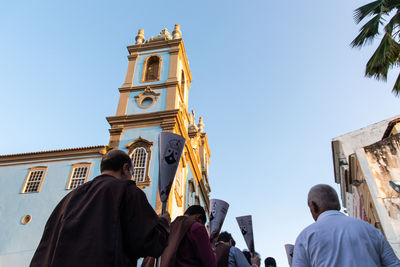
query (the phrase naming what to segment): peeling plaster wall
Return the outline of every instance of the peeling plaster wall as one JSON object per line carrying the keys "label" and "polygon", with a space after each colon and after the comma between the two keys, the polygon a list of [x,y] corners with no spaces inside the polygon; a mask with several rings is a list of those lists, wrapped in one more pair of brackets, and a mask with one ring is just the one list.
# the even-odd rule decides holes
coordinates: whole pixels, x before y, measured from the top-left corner
{"label": "peeling plaster wall", "polygon": [[400,221],[400,200],[399,195],[389,184],[389,180],[400,179],[400,134],[397,134],[367,147],[365,147],[365,150],[370,167],[375,179],[378,190],[383,194],[383,201],[387,210],[389,217]]}
{"label": "peeling plaster wall", "polygon": [[[400,179],[400,134],[396,134],[385,139],[363,148],[368,170],[364,164],[364,174],[376,208],[384,231],[388,240],[399,257],[400,255],[400,194],[395,191],[389,184],[389,180],[396,180]],[[362,156],[359,152],[357,155]]]}
{"label": "peeling plaster wall", "polygon": [[332,139],[333,164],[334,166],[335,182],[340,184],[341,190],[341,198],[343,206],[347,208],[347,199],[345,195],[345,183],[344,170],[348,169],[348,159],[351,154],[355,153],[356,150],[364,147],[379,141],[382,137],[389,122],[396,118],[400,117],[400,115],[393,117],[371,125],[362,128],[343,135],[337,137]]}

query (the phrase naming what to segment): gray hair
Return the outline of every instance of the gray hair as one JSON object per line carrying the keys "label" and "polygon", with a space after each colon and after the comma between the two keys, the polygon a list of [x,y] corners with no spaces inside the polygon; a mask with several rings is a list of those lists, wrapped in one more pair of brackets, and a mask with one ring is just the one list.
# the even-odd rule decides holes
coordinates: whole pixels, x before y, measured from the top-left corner
{"label": "gray hair", "polygon": [[308,196],[308,203],[311,203],[311,201],[315,202],[321,210],[340,210],[340,204],[338,196],[335,190],[335,189],[328,185],[324,184],[320,184],[313,186],[310,190]]}

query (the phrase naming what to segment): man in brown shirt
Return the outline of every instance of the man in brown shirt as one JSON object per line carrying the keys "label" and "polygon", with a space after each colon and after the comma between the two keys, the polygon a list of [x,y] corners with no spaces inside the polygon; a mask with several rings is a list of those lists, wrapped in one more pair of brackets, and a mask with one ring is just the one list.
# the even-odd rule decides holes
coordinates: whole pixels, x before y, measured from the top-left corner
{"label": "man in brown shirt", "polygon": [[75,189],[62,199],[49,218],[44,230],[42,238],[30,264],[31,267],[94,266],[98,267],[115,266],[121,267],[126,266],[136,266],[138,258],[148,256],[158,257],[163,251],[167,244],[169,227],[168,218],[158,217],[148,202],[146,196],[135,184],[131,179],[133,169],[131,160],[125,152],[118,150],[112,150],[103,157],[101,163],[101,175]]}

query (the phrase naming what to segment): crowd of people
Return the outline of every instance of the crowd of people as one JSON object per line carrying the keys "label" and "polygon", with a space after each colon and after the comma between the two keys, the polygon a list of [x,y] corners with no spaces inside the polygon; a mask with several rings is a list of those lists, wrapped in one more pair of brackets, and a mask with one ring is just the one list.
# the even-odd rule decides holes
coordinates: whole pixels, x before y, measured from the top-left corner
{"label": "crowd of people", "polygon": [[[97,266],[137,266],[139,258],[144,258],[140,266],[145,267],[187,267],[191,266],[216,267],[257,267],[261,266],[261,259],[258,253],[240,249],[235,246],[235,241],[230,233],[224,231],[210,238],[205,226],[207,218],[204,209],[198,205],[190,206],[183,215],[176,218],[172,223],[168,213],[157,215],[148,202],[145,195],[131,179],[133,169],[131,160],[125,152],[118,150],[112,150],[103,156],[101,163],[101,175],[75,189],[62,199],[49,218],[39,245],[31,261],[30,267]],[[327,185],[317,185],[310,190],[308,201],[311,213],[316,222],[308,227],[298,236],[294,248],[292,266],[400,266],[399,262],[392,249],[380,231],[366,223],[346,216],[339,212],[340,204],[335,190]],[[271,256],[263,260],[266,267],[276,267],[276,261]]]}

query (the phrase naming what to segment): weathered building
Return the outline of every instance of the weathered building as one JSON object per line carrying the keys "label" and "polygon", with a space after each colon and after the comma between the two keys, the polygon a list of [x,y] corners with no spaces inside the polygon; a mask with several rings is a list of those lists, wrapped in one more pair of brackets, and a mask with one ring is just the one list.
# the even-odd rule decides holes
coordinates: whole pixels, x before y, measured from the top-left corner
{"label": "weathered building", "polygon": [[42,234],[45,223],[56,204],[71,190],[100,174],[100,161],[103,154],[110,149],[120,149],[126,151],[132,159],[134,167],[134,179],[139,187],[145,192],[150,203],[156,211],[160,211],[161,205],[158,194],[158,173],[159,169],[158,156],[158,137],[161,131],[173,132],[185,137],[186,143],[169,198],[167,208],[173,218],[182,214],[189,205],[200,204],[208,211],[210,187],[208,181],[208,168],[210,151],[202,117],[197,123],[193,112],[188,112],[189,89],[192,78],[179,25],[175,25],[172,37],[166,28],[158,36],[145,39],[143,30],[139,30],[136,40],[136,44],[128,46],[128,67],[125,81],[119,89],[120,96],[116,114],[106,118],[110,125],[110,140],[108,145],[0,156],[0,227],[2,231],[0,238],[0,266],[28,266],[31,258]]}
{"label": "weathered building", "polygon": [[340,184],[342,204],[349,216],[355,217],[366,221],[382,231],[398,256],[400,256],[400,194],[397,189],[393,184],[396,180],[400,180],[400,136],[399,132],[400,126],[400,120],[396,118],[392,118],[366,127],[333,139],[332,144],[335,178],[335,182]]}

